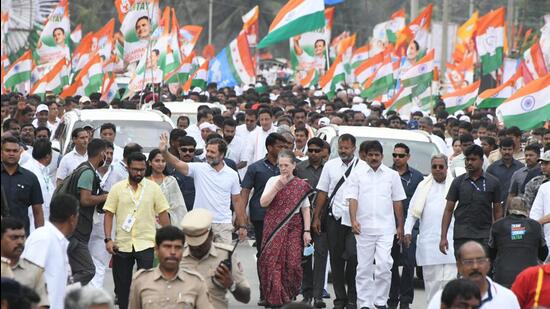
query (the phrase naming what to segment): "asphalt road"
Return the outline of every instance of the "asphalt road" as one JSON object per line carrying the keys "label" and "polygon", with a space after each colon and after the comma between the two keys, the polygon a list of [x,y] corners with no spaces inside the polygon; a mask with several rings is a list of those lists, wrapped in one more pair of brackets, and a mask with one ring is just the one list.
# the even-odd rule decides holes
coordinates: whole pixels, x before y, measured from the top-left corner
{"label": "asphalt road", "polygon": [[[236,251],[236,257],[240,260],[250,284],[252,293],[250,304],[243,304],[238,302],[228,293],[230,308],[234,309],[247,308],[260,308],[257,304],[259,297],[259,283],[256,270],[256,260],[255,256],[256,252],[255,248],[251,246],[253,241],[248,241],[239,245]],[[418,309],[425,308],[426,306],[424,289],[415,289],[414,301],[411,308]],[[111,270],[109,269],[106,274],[104,285],[105,289],[114,295],[114,288]],[[327,308],[332,308],[332,300],[325,299],[325,303],[327,303]],[[334,293],[332,289],[332,284],[328,284],[330,295],[334,297]],[[301,300],[301,296],[298,296],[298,300]]]}

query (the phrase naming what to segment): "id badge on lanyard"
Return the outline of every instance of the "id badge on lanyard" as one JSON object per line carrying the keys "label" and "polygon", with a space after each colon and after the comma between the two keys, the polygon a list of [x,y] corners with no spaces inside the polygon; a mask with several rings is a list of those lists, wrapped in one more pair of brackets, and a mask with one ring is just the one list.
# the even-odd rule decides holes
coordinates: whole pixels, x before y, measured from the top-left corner
{"label": "id badge on lanyard", "polygon": [[143,197],[145,189],[145,182],[142,187],[142,191],[141,191],[139,199],[137,200],[134,199],[134,195],[130,187],[128,189],[130,196],[130,197],[136,208],[134,210],[132,214],[128,214],[124,220],[124,221],[121,227],[123,231],[127,232],[131,231],[136,220],[136,214],[141,204]]}

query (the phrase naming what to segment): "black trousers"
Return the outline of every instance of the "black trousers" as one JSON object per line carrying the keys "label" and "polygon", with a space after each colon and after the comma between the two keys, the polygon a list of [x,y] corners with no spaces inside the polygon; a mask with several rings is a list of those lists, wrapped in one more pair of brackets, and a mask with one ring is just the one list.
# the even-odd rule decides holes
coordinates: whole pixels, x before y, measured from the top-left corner
{"label": "black trousers", "polygon": [[331,271],[333,279],[333,286],[335,294],[334,308],[344,308],[349,304],[356,304],[357,300],[356,283],[357,254],[355,237],[350,227],[341,224],[341,220],[337,220],[331,216],[328,216],[326,227],[327,232],[328,248],[330,255]]}
{"label": "black trousers", "polygon": [[[258,261],[260,253],[263,237],[263,228],[264,224],[263,220],[252,220],[254,231],[256,242],[256,246],[257,253],[256,255]],[[260,287],[260,299],[263,300],[263,295]],[[260,281],[259,273],[258,271],[258,278]],[[258,286],[261,287],[261,285]]]}
{"label": "black trousers", "polygon": [[328,246],[327,233],[324,232],[319,235],[313,234],[313,241],[315,250],[313,255],[308,257],[307,258],[303,266],[303,271],[302,294],[304,298],[312,299],[321,299],[322,297],[324,286],[326,270],[328,254]]}
{"label": "black trousers", "polygon": [[69,239],[69,245],[67,251],[68,256],[69,260],[69,264],[71,268],[72,277],[74,282],[80,282],[83,286],[87,284],[91,281],[95,274],[95,268],[87,243],[82,242],[77,239],[72,235]]}
{"label": "black trousers", "polygon": [[148,269],[153,267],[154,250],[152,247],[138,252],[134,251],[130,252],[119,252],[113,256],[113,264],[112,270],[116,296],[117,294],[120,309],[128,309],[130,287],[132,282],[133,270],[134,264],[137,262],[138,269]]}
{"label": "black trousers", "polygon": [[[418,229],[413,229],[412,234],[412,240],[409,247],[402,246],[398,244],[397,238],[395,235],[391,253],[394,262],[391,270],[392,276],[389,296],[388,305],[396,305],[399,303],[412,305],[414,297],[414,273],[416,261],[415,262],[416,240],[418,233]],[[402,266],[402,274],[399,273],[399,266]]]}

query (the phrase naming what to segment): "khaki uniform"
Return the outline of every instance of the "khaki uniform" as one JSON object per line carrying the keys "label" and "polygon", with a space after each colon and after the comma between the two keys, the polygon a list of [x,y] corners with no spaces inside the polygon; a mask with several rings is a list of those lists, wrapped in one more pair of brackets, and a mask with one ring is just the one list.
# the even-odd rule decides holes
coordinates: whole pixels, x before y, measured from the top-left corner
{"label": "khaki uniform", "polygon": [[14,275],[14,279],[21,284],[26,286],[34,290],[40,297],[39,307],[44,306],[49,306],[48,294],[47,294],[45,277],[44,274],[44,269],[37,265],[25,259],[20,259],[16,265],[12,267],[12,271]]}
{"label": "khaki uniform", "polygon": [[143,269],[136,272],[133,278],[129,298],[129,309],[177,309],[189,309],[194,308],[201,309],[205,308],[208,309],[213,308],[208,299],[206,286],[205,282],[199,274],[193,271],[180,268],[178,274],[174,279],[170,280],[165,279],[158,267],[146,270]]}
{"label": "khaki uniform", "polygon": [[[213,243],[209,252],[209,253],[199,260],[191,255],[188,246],[184,251],[181,263],[180,264],[180,268],[190,269],[196,271],[205,279],[208,290],[209,299],[213,307],[217,309],[222,308],[228,308],[228,300],[226,296],[228,289],[226,289],[214,284],[212,280],[214,278],[216,270],[220,262],[228,258],[230,253],[233,249],[233,246],[219,243]],[[233,254],[232,259],[232,273],[233,279],[238,289],[246,288],[250,289],[250,285],[244,275],[242,267]]]}
{"label": "khaki uniform", "polygon": [[14,278],[14,275],[11,269],[10,264],[10,260],[4,257],[1,257],[0,263],[1,261],[1,276],[3,277],[10,278]]}

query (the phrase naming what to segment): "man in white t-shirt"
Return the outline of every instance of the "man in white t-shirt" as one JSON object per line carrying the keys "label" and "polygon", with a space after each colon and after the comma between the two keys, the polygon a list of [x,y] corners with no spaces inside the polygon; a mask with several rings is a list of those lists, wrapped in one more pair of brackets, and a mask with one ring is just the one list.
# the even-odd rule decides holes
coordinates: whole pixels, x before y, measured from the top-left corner
{"label": "man in white t-shirt", "polygon": [[[520,308],[518,301],[514,293],[510,290],[491,280],[487,275],[491,267],[490,262],[485,249],[480,243],[473,241],[468,241],[462,245],[456,253],[457,261],[457,268],[460,276],[473,282],[479,287],[481,295],[481,307],[485,309],[499,309],[503,308],[512,309]],[[433,296],[428,306],[428,309],[437,309],[441,308],[441,299],[442,289]]]}
{"label": "man in white t-shirt", "polygon": [[249,137],[247,141],[248,148],[247,153],[245,157],[250,165],[251,164],[265,157],[267,151],[265,143],[267,136],[271,133],[276,132],[276,128],[273,124],[273,112],[269,109],[262,109],[258,112],[258,116],[260,124],[260,128],[255,130]]}
{"label": "man in white t-shirt", "polygon": [[67,250],[69,242],[66,237],[74,233],[78,219],[78,201],[75,197],[65,194],[60,194],[53,198],[50,205],[50,214],[49,221],[46,220],[44,226],[38,228],[31,233],[26,242],[22,257],[44,269],[50,308],[63,308],[66,286],[72,282],[71,272],[68,260]]}
{"label": "man in white t-shirt", "polygon": [[58,167],[56,176],[58,185],[68,176],[82,163],[88,160],[87,151],[87,145],[89,141],[89,135],[87,131],[83,128],[77,128],[73,130],[71,135],[74,146],[73,150],[63,156]]}
{"label": "man in white t-shirt", "polygon": [[232,222],[232,213],[230,208],[231,202],[235,205],[235,209],[245,209],[241,205],[240,191],[241,191],[238,174],[224,163],[224,159],[227,149],[227,145],[225,141],[219,138],[210,139],[206,146],[206,162],[199,162],[187,163],[180,160],[168,152],[168,139],[167,134],[163,134],[160,138],[159,148],[163,154],[168,164],[172,166],[179,172],[194,179],[195,191],[195,197],[194,208],[204,208],[210,211],[213,215],[213,219],[212,230],[214,234],[214,242],[231,244],[233,227]]}

